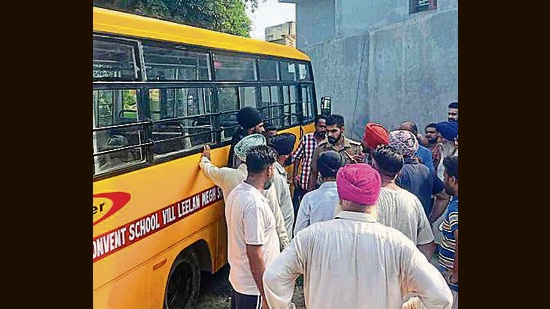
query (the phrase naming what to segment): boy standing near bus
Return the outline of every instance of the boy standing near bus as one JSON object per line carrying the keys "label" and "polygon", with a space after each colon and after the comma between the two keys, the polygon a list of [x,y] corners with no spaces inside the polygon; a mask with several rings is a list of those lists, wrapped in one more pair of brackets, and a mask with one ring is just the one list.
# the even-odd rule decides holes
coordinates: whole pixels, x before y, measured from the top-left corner
{"label": "boy standing near bus", "polygon": [[269,188],[273,182],[273,178],[275,171],[274,165],[277,155],[274,149],[264,145],[251,148],[246,157],[248,175],[245,181],[233,189],[229,194],[225,211],[228,231],[228,259],[230,266],[229,280],[233,289],[231,300],[231,309],[244,309],[269,308],[265,299],[262,277],[266,267],[279,255],[279,240],[277,236],[275,218],[270,208],[268,199],[263,195],[263,191]]}

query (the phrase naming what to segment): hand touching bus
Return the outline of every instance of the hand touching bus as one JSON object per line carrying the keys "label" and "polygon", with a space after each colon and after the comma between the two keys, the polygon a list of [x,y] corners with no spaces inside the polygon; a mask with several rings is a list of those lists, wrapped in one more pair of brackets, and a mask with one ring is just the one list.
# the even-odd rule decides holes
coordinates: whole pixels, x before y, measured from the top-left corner
{"label": "hand touching bus", "polygon": [[210,145],[204,145],[202,153],[202,157],[203,156],[210,160],[210,154],[211,150],[209,146]]}

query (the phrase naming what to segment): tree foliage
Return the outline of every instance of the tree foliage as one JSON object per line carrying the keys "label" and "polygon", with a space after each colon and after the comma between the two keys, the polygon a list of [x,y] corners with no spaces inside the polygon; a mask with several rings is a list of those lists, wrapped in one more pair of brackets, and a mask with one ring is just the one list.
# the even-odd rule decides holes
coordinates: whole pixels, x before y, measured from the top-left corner
{"label": "tree foliage", "polygon": [[258,0],[94,0],[92,5],[100,7],[117,10],[140,15],[161,19],[188,25],[222,32],[241,36],[248,37],[251,29],[251,22],[246,13],[246,6],[250,5],[252,11],[258,7]]}

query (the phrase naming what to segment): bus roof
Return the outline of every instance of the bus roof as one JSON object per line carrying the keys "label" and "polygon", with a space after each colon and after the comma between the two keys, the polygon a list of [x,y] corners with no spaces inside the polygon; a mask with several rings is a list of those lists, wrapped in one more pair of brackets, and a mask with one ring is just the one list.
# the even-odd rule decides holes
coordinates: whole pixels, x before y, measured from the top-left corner
{"label": "bus roof", "polygon": [[223,33],[189,26],[175,23],[106,9],[93,7],[93,30],[99,32],[113,33],[136,37],[155,39],[188,44],[232,51],[245,52],[249,53],[283,57],[309,61],[311,59],[307,55],[292,47]]}

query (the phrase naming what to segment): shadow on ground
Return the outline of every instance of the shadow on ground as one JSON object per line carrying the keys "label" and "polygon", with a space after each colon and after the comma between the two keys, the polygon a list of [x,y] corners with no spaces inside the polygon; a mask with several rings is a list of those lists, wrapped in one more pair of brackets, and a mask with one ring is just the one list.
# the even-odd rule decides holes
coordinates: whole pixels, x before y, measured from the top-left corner
{"label": "shadow on ground", "polygon": [[[213,275],[208,273],[202,273],[201,282],[201,288],[198,302],[196,308],[201,309],[230,309],[231,299],[230,300],[231,290],[231,286],[228,280],[229,272],[229,265],[226,265]],[[301,286],[296,286],[293,301],[296,305],[296,309],[305,309],[303,297],[303,291]]]}

